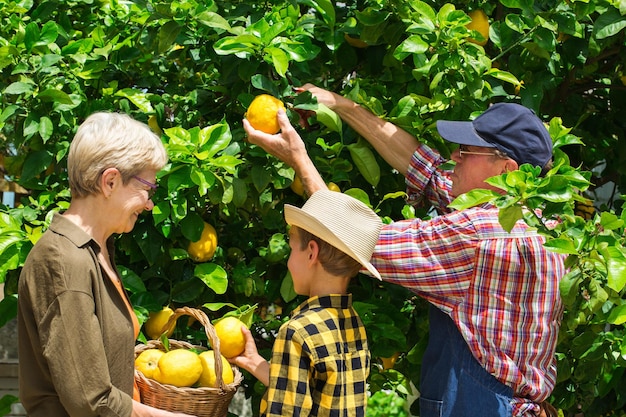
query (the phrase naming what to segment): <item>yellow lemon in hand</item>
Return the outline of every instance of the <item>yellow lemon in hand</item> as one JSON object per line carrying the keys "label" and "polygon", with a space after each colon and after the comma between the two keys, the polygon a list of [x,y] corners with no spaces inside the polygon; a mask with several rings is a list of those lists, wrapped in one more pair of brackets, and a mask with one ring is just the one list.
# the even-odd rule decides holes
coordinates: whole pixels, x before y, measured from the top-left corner
{"label": "yellow lemon in hand", "polygon": [[[202,363],[203,370],[198,382],[198,386],[209,387],[218,387],[217,376],[215,369],[215,357],[213,349],[200,353],[199,357]],[[222,362],[222,378],[225,384],[231,384],[234,380],[234,373],[230,364],[224,356],[220,355]]]}
{"label": "yellow lemon in hand", "polygon": [[280,129],[277,118],[277,113],[279,109],[285,109],[284,103],[280,100],[268,94],[262,94],[255,97],[248,108],[245,117],[253,127],[266,133],[273,134],[277,133]]}
{"label": "yellow lemon in hand", "polygon": [[218,244],[217,233],[215,229],[211,224],[204,222],[203,230],[200,239],[194,242],[190,242],[188,246],[187,251],[195,262],[206,262],[212,258],[216,250]]}
{"label": "yellow lemon in hand", "polygon": [[160,358],[166,353],[158,349],[147,349],[140,353],[135,360],[135,368],[143,374],[147,378],[153,379],[154,370],[158,367],[158,363]]}
{"label": "yellow lemon in hand", "polygon": [[151,312],[148,319],[144,325],[145,332],[150,338],[155,340],[159,339],[161,335],[165,332],[167,332],[167,337],[169,337],[173,334],[175,327],[176,322],[172,324],[168,329],[164,329],[164,327],[167,323],[169,319],[174,313],[174,312],[170,307],[166,306],[160,311],[156,312]]}
{"label": "yellow lemon in hand", "polygon": [[163,384],[173,385],[179,387],[188,387],[194,385],[198,380],[202,372],[202,364],[198,354],[192,351],[184,349],[177,349],[166,352],[159,360],[158,365],[153,372],[153,379]]}
{"label": "yellow lemon in hand", "polygon": [[231,358],[239,355],[245,350],[245,338],[241,330],[241,327],[246,325],[240,320],[233,316],[228,316],[218,321],[214,326],[217,335],[220,341],[220,353],[227,358]]}

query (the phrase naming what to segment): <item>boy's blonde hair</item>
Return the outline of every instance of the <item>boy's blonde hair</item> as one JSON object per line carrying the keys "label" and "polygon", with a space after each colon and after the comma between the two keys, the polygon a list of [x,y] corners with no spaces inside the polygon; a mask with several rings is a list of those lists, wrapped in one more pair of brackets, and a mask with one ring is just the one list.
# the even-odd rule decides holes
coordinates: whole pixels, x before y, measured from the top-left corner
{"label": "boy's blonde hair", "polygon": [[132,177],[147,169],[158,171],[164,167],[167,162],[167,154],[164,146],[159,137],[151,131],[147,125],[136,120],[125,114],[109,112],[98,112],[89,116],[79,127],[71,143],[68,158],[68,167],[69,183],[72,196],[78,198],[99,193],[98,181],[103,172],[109,168],[115,168],[120,171],[124,184],[128,183]]}

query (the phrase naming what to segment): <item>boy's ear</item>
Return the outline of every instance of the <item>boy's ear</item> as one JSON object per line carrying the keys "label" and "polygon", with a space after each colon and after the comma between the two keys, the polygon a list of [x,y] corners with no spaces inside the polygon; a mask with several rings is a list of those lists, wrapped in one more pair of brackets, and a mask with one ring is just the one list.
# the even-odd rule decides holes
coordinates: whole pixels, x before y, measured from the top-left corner
{"label": "boy's ear", "polygon": [[319,247],[318,243],[314,240],[310,240],[307,245],[308,257],[309,262],[317,262],[318,257],[319,253]]}

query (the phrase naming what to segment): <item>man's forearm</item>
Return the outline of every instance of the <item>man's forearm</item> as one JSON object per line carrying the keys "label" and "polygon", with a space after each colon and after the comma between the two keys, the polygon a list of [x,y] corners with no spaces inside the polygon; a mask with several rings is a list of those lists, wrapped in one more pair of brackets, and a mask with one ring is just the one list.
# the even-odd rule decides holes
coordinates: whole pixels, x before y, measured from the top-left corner
{"label": "man's forearm", "polygon": [[393,124],[380,118],[361,106],[346,98],[342,99],[338,98],[333,109],[339,116],[359,134],[367,140],[383,158],[390,165],[404,175],[406,175],[410,162],[412,156],[419,143],[414,136]]}

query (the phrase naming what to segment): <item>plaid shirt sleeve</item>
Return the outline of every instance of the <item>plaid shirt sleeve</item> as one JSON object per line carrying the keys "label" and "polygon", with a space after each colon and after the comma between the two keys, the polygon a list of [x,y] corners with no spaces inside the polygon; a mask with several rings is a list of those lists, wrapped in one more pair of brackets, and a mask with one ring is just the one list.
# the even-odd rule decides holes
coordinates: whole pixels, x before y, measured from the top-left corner
{"label": "plaid shirt sleeve", "polygon": [[319,308],[295,316],[282,326],[274,344],[270,368],[270,381],[261,404],[261,415],[270,417],[285,416],[364,416],[366,401],[366,380],[369,373],[369,353],[363,324],[352,308],[343,310],[346,314],[336,314],[335,309]]}
{"label": "plaid shirt sleeve", "polygon": [[454,199],[451,194],[452,182],[450,175],[451,171],[445,168],[446,160],[440,156],[440,154],[426,145],[422,144],[416,150],[412,156],[405,181],[407,186],[407,202],[412,205],[421,206],[432,205],[440,214],[451,212],[447,205]]}

